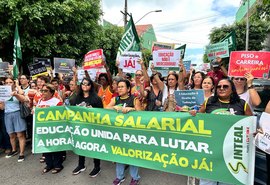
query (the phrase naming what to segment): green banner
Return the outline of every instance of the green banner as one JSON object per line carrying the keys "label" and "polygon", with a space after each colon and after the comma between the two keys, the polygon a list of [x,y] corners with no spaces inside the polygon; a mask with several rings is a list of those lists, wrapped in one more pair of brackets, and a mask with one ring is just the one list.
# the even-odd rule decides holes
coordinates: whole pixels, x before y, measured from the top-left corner
{"label": "green banner", "polygon": [[217,57],[224,58],[229,57],[229,54],[228,41],[224,41],[224,42],[217,43],[206,46],[206,52],[208,60],[210,60],[210,61],[216,58]]}
{"label": "green banner", "polygon": [[127,51],[140,51],[140,42],[136,29],[135,24],[134,24],[132,16],[130,16],[130,19],[125,28],[125,32],[121,39],[117,54],[117,58],[119,58],[121,54]]}
{"label": "green banner", "polygon": [[181,59],[183,59],[185,54],[186,46],[186,44],[183,45],[175,49],[176,50],[180,50],[181,51],[181,55],[180,53],[181,56]]}
{"label": "green banner", "polygon": [[252,184],[254,172],[254,145],[252,141],[252,134],[255,129],[255,125],[254,117],[235,116],[204,114],[197,114],[194,118],[188,113],[164,112],[151,112],[143,111],[131,112],[126,114],[118,113],[113,110],[71,106],[67,107],[36,108],[34,119],[34,132],[33,153],[40,153],[67,150],[71,150],[77,154],[90,157],[153,169],[201,178],[210,179],[233,184]]}
{"label": "green banner", "polygon": [[20,40],[18,28],[17,21],[16,23],[14,36],[14,40],[13,57],[13,75],[14,79],[17,79],[19,74],[20,69],[19,71],[19,69],[22,61],[22,56]]}
{"label": "green banner", "polygon": [[228,41],[229,54],[231,51],[236,51],[236,34],[234,30],[233,31],[226,35],[220,42]]}

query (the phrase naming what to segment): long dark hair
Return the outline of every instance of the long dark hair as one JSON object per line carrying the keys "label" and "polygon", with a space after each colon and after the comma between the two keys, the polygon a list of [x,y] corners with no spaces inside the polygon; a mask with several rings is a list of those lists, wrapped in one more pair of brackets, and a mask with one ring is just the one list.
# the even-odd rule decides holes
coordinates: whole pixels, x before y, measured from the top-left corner
{"label": "long dark hair", "polygon": [[176,80],[177,84],[176,82],[175,91],[177,89],[178,85],[178,74],[174,73],[171,74],[170,73],[167,77],[167,81],[166,84],[168,88],[168,92],[169,91],[168,82],[169,76],[172,76],[170,75],[175,76]]}
{"label": "long dark hair", "polygon": [[[217,84],[222,80],[226,80],[230,83],[232,90],[232,92],[230,96],[230,104],[232,104],[240,102],[240,98],[239,95],[238,95],[234,84],[233,81],[226,78],[222,78],[224,79],[219,80]],[[218,98],[219,100],[217,93],[217,88],[215,88],[215,92],[213,98],[213,102],[218,102]]]}
{"label": "long dark hair", "polygon": [[205,77],[205,74],[203,72],[199,71],[195,72],[192,76],[191,81],[192,81],[191,88],[192,90],[195,86],[194,81],[194,76],[197,74],[201,74],[202,80],[200,86],[201,90],[202,88],[202,83]]}
{"label": "long dark hair", "polygon": [[83,81],[87,81],[88,83],[89,85],[90,83],[90,88],[89,93],[92,97],[92,95],[97,95],[95,91],[94,85],[92,80],[90,78],[84,77],[86,78],[83,78],[79,88],[78,95],[82,97],[83,97],[82,83]]}

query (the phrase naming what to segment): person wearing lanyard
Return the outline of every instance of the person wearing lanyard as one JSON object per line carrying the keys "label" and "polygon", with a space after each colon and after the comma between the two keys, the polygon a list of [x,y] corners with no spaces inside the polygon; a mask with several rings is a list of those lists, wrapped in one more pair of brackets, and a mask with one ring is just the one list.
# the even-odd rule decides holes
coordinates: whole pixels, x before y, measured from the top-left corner
{"label": "person wearing lanyard", "polygon": [[[125,79],[126,80],[120,80],[118,83],[118,92],[119,96],[118,97],[114,97],[109,104],[108,103],[107,109],[113,109],[117,111],[117,112],[121,112],[125,114],[132,111],[136,111],[141,110],[141,106],[140,102],[136,96],[130,95],[131,85],[129,81]],[[125,169],[125,164],[116,163],[116,178],[113,182],[114,185],[118,185],[125,181],[124,173]],[[132,178],[130,185],[136,185],[139,183],[140,177],[138,173],[138,167],[131,165],[130,164],[129,171]]]}

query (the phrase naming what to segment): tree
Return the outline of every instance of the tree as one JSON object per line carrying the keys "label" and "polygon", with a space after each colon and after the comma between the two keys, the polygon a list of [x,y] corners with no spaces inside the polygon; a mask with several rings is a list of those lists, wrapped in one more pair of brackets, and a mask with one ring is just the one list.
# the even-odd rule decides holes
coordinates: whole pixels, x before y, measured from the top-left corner
{"label": "tree", "polygon": [[[240,22],[232,24],[233,25],[223,25],[222,27],[218,28],[214,28],[211,30],[210,37],[210,42],[211,44],[220,42],[225,36],[233,30],[235,30],[236,34],[236,44],[237,50],[242,51],[240,50],[245,50],[245,46],[246,28],[246,23],[244,20]],[[268,31],[268,25],[267,21],[260,20],[252,21],[252,18],[250,22],[249,35],[249,50],[257,51],[261,50],[265,47],[263,43],[267,36]],[[228,65],[229,59],[229,58],[224,59],[224,60]],[[204,57],[204,61],[205,63],[210,62],[205,59],[208,59]]]}
{"label": "tree", "polygon": [[74,58],[79,61],[81,61],[85,53],[90,50],[98,48],[98,40],[102,27],[97,23],[101,14],[100,9],[100,0],[0,0],[0,39],[0,56],[6,61],[12,61],[13,39],[15,23],[18,22],[21,41],[24,65],[31,62],[33,57],[46,57],[50,58],[57,57]]}
{"label": "tree", "polygon": [[123,27],[119,27],[111,24],[111,25],[104,26],[100,35],[99,42],[99,48],[102,48],[105,56],[106,58],[107,65],[108,65],[112,74],[116,74],[118,71],[115,65],[115,60],[117,55],[117,51],[121,40],[121,38],[124,32],[124,28]]}

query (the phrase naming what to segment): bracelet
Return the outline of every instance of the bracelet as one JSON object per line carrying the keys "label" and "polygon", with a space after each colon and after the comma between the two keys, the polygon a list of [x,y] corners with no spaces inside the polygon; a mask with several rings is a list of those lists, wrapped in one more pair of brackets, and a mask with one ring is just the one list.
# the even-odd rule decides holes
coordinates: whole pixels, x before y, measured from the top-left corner
{"label": "bracelet", "polygon": [[178,72],[183,72],[183,69],[182,69]]}
{"label": "bracelet", "polygon": [[254,87],[252,84],[250,87],[249,85],[247,89],[253,89]]}

